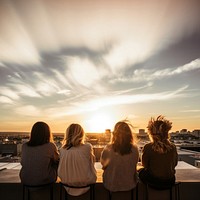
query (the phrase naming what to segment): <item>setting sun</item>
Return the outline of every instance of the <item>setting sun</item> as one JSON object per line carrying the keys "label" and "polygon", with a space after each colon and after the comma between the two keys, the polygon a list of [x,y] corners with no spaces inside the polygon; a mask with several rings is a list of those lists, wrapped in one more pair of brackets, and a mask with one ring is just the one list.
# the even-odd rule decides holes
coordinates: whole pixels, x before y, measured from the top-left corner
{"label": "setting sun", "polygon": [[111,117],[111,116],[104,113],[99,113],[97,114],[96,114],[86,121],[85,128],[86,126],[86,131],[89,132],[93,132],[97,133],[98,131],[98,133],[105,132],[106,129],[112,129],[114,124],[114,120]]}

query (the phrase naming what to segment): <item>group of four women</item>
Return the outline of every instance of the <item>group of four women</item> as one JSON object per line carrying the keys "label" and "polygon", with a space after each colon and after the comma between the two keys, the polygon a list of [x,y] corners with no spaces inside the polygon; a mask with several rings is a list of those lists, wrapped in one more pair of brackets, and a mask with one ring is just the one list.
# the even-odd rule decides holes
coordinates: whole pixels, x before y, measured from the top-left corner
{"label": "group of four women", "polygon": [[[144,146],[141,161],[143,168],[137,171],[137,166],[139,159],[139,151],[133,136],[132,127],[130,123],[126,121],[121,121],[116,124],[112,133],[112,140],[102,151],[100,160],[102,165],[103,173],[103,183],[106,189],[112,192],[119,191],[127,191],[135,188],[139,179],[143,182],[160,186],[166,186],[174,183],[175,179],[175,168],[178,159],[175,145],[170,142],[169,139],[168,133],[173,124],[162,116],[160,116],[155,119],[151,118],[148,125],[148,132],[151,142]],[[43,122],[37,122],[32,127],[30,139],[27,143],[23,144],[21,162],[22,167],[20,173],[20,177],[23,184],[32,185],[38,185],[45,184],[57,181],[58,177],[63,183],[74,186],[83,186],[94,183],[96,182],[97,176],[95,165],[95,157],[93,153],[93,149],[91,144],[85,142],[85,134],[83,128],[78,124],[72,124],[67,128],[65,138],[62,146],[58,151],[53,141],[49,126]],[[73,189],[75,188],[65,188],[70,195],[77,196],[86,192],[90,188]]]}

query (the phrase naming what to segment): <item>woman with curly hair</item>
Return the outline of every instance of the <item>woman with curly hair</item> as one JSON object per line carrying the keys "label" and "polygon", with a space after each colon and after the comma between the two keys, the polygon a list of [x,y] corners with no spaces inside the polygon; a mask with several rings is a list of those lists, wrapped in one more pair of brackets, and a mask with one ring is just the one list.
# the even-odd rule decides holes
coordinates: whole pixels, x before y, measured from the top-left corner
{"label": "woman with curly hair", "polygon": [[103,151],[101,157],[101,163],[103,167],[104,172],[103,173],[103,183],[106,189],[112,192],[121,191],[127,191],[131,190],[136,187],[137,183],[137,172],[136,168],[139,157],[139,154],[137,146],[134,143],[133,135],[130,123],[125,121],[121,121],[116,124],[114,128],[113,135],[111,143],[106,146]]}
{"label": "woman with curly hair", "polygon": [[177,164],[178,160],[177,150],[175,145],[169,141],[169,136],[168,132],[172,127],[172,123],[168,120],[166,119],[162,116],[158,116],[156,119],[152,118],[151,119],[148,124],[147,129],[148,127],[148,134],[151,141],[151,142],[145,145],[143,149],[142,160],[142,164],[144,168],[139,172],[139,177],[141,180],[143,182],[158,188],[169,187],[169,186],[174,184],[175,180],[175,168]]}

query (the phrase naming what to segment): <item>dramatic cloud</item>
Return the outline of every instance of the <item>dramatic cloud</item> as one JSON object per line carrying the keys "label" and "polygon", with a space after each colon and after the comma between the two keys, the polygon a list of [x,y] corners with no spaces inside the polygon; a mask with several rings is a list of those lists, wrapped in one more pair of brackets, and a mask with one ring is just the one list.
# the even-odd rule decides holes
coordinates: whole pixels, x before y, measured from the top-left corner
{"label": "dramatic cloud", "polygon": [[164,1],[156,0],[147,1],[115,0],[106,1],[88,0],[79,1],[61,0],[56,1],[52,0],[1,0],[0,5],[0,95],[1,111],[0,119],[12,121],[16,116],[19,120],[28,115],[27,120],[34,120],[40,117],[61,120],[56,122],[60,125],[62,116],[68,116],[73,120],[97,112],[104,110],[119,114],[124,112],[126,116],[135,116],[139,117],[156,113],[165,112],[174,117],[170,111],[175,110],[179,111],[183,110],[199,110],[199,90],[200,60],[198,52],[200,52],[200,8],[198,0],[168,0]]}
{"label": "dramatic cloud", "polygon": [[200,59],[197,59],[183,66],[180,66],[176,68],[166,68],[161,70],[153,69],[138,69],[134,70],[133,74],[131,78],[126,79],[126,77],[120,77],[116,80],[115,81],[123,82],[130,81],[137,82],[152,81],[156,79],[161,79],[172,76],[179,75],[179,74],[189,72],[196,69],[200,69]]}

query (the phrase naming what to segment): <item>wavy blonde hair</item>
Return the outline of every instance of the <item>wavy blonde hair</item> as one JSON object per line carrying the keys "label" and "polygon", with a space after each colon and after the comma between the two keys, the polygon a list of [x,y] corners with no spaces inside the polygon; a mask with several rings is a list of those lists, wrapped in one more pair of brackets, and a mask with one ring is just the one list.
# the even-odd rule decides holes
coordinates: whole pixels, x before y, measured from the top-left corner
{"label": "wavy blonde hair", "polygon": [[147,127],[148,131],[148,134],[153,145],[152,147],[154,151],[161,153],[165,153],[171,150],[172,149],[172,145],[169,140],[169,135],[168,133],[170,129],[171,131],[172,126],[172,122],[171,122],[164,117],[164,116],[161,115],[156,118],[151,118],[149,122]]}
{"label": "wavy blonde hair", "polygon": [[72,124],[67,128],[65,138],[63,142],[63,148],[65,148],[69,149],[69,148],[78,146],[84,143],[85,135],[83,128],[82,129],[81,125],[77,124]]}

